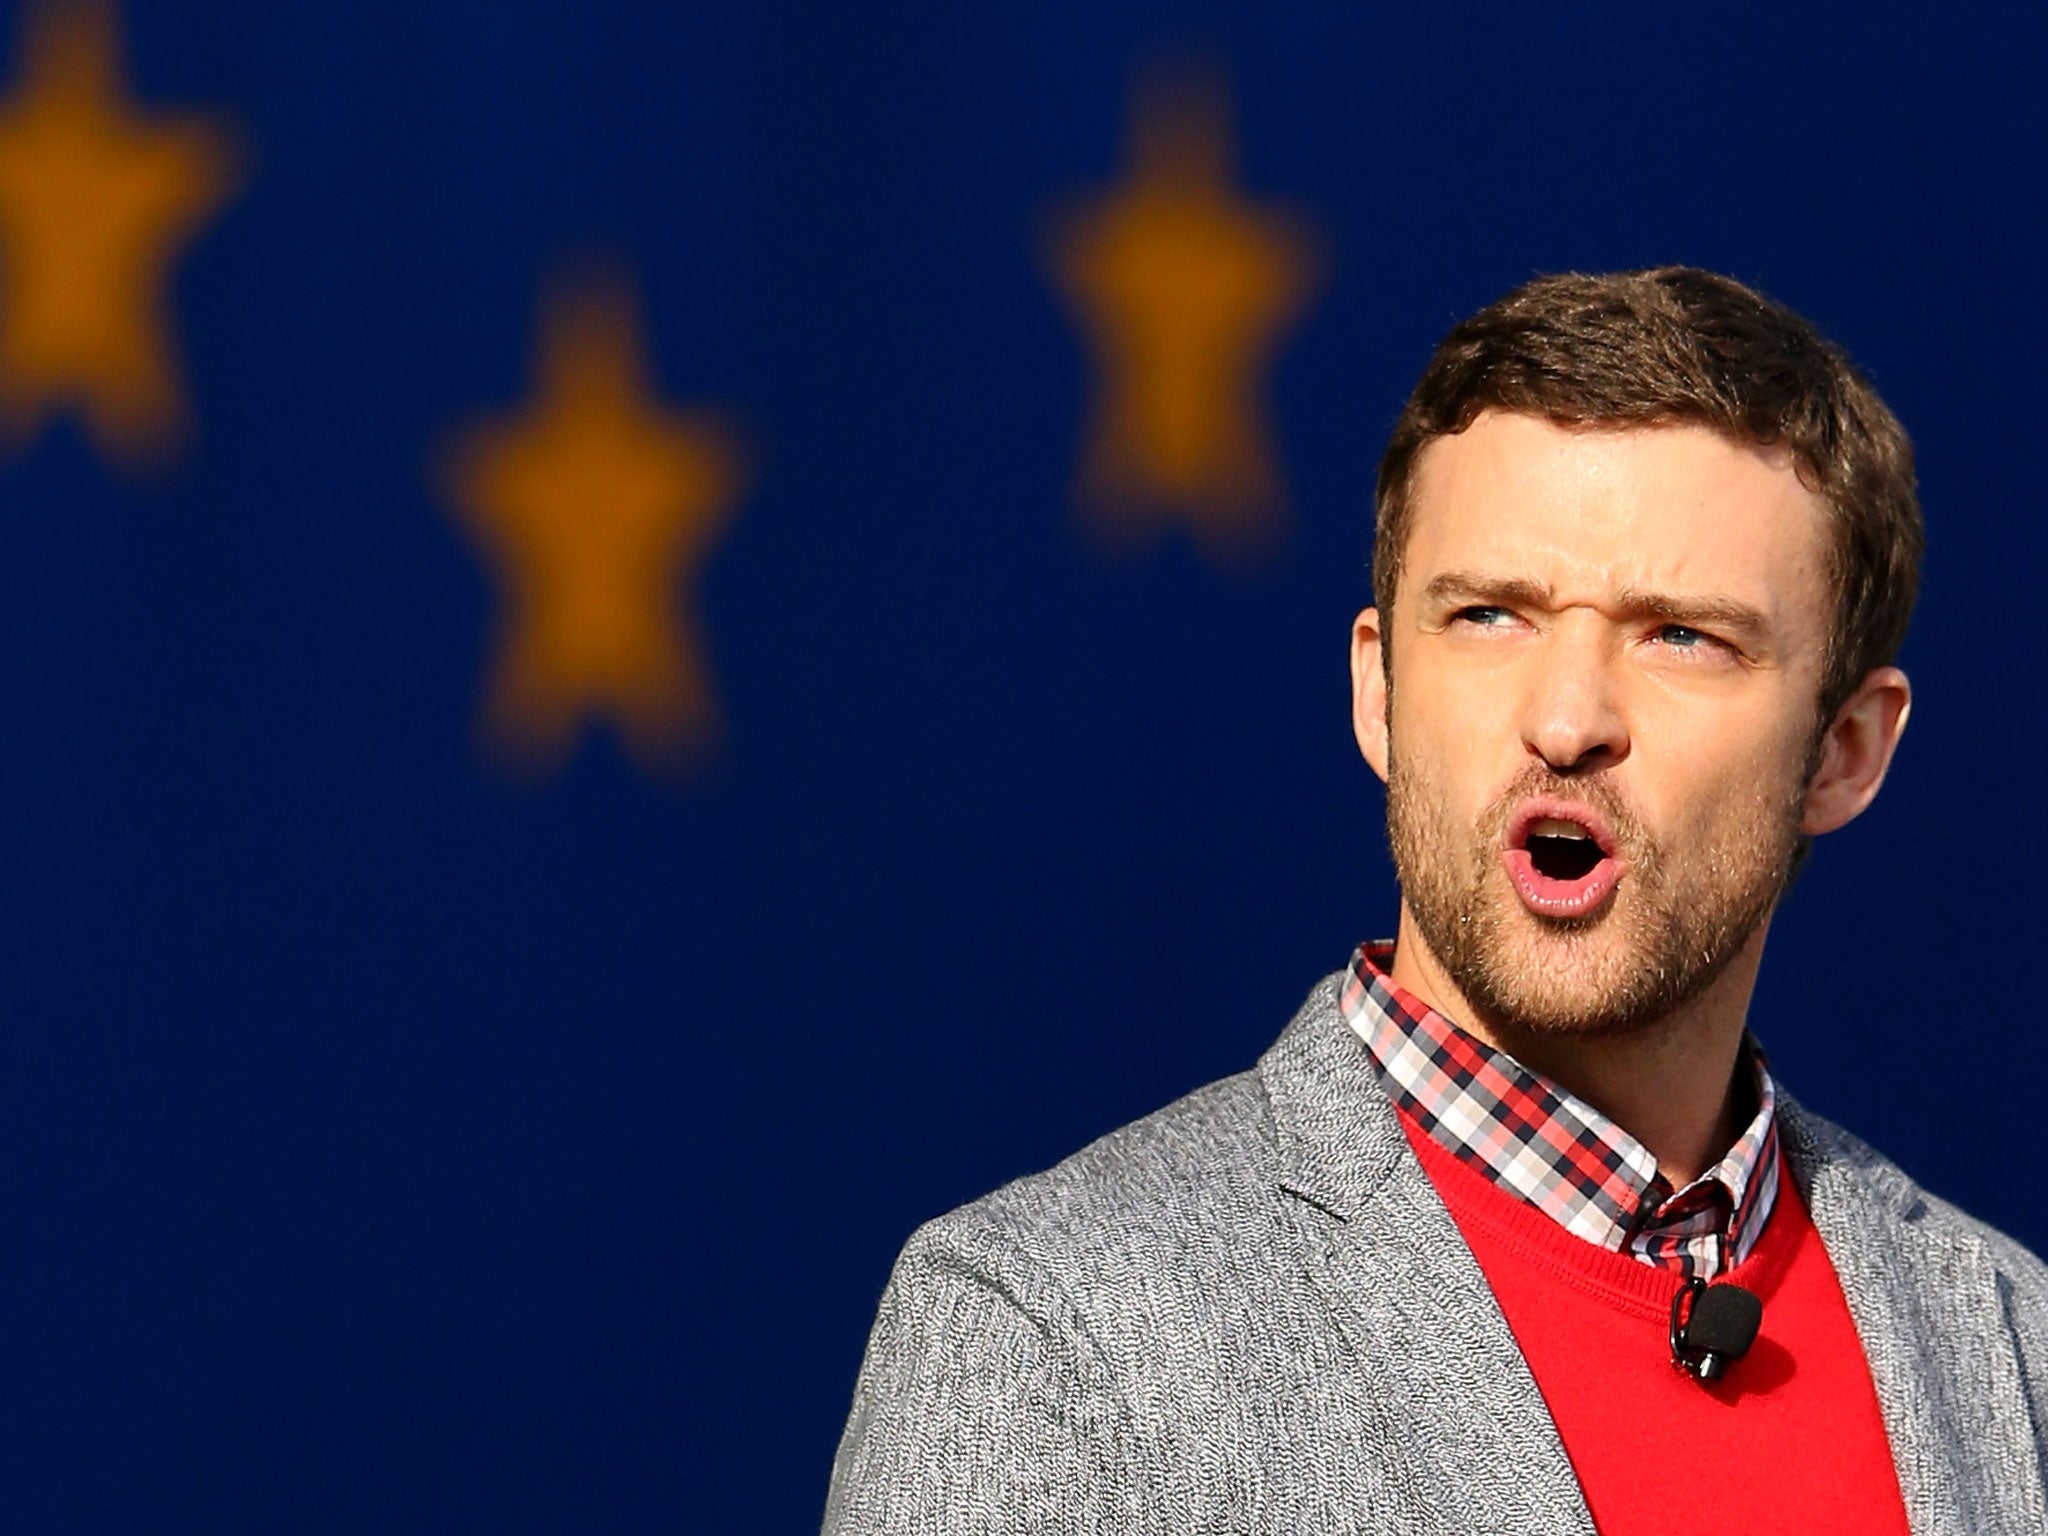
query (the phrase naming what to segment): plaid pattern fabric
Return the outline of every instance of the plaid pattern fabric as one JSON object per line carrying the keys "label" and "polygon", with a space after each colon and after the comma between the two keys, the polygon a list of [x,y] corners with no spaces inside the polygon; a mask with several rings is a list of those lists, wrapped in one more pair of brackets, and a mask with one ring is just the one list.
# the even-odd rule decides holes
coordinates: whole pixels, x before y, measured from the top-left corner
{"label": "plaid pattern fabric", "polygon": [[1746,1033],[1742,1052],[1755,1074],[1756,1114],[1719,1163],[1683,1188],[1675,1191],[1648,1149],[1613,1121],[1559,1085],[1464,1032],[1393,983],[1384,968],[1392,963],[1393,943],[1364,944],[1355,954],[1339,1001],[1344,1018],[1365,1043],[1391,1099],[1450,1152],[1582,1238],[1690,1278],[1710,1280],[1747,1257],[1763,1230],[1777,1198],[1780,1163],[1774,1089],[1761,1049]]}

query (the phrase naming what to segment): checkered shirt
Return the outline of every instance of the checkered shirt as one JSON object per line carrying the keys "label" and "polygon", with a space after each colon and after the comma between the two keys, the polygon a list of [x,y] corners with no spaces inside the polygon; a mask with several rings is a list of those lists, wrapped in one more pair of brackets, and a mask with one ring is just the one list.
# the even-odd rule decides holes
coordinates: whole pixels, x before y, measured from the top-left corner
{"label": "checkered shirt", "polygon": [[1776,1201],[1780,1164],[1773,1083],[1755,1038],[1744,1034],[1743,1057],[1755,1074],[1756,1114],[1718,1164],[1676,1191],[1646,1147],[1608,1118],[1566,1089],[1468,1034],[1395,984],[1387,974],[1393,943],[1364,944],[1355,954],[1340,998],[1343,1016],[1365,1043],[1389,1096],[1446,1150],[1585,1240],[1690,1278],[1711,1279],[1746,1258],[1761,1235]]}

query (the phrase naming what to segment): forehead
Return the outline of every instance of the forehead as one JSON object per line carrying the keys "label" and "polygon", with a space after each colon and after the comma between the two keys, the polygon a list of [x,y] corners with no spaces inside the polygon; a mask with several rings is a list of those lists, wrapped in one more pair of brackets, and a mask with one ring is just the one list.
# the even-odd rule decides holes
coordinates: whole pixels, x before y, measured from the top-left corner
{"label": "forehead", "polygon": [[1430,441],[1418,458],[1401,583],[1410,592],[1448,569],[1541,582],[1576,602],[1630,589],[1736,599],[1761,608],[1783,632],[1827,623],[1827,515],[1823,501],[1801,483],[1788,452],[1739,444],[1708,428],[1691,424],[1603,429],[1566,428],[1541,417],[1486,411],[1463,432]]}

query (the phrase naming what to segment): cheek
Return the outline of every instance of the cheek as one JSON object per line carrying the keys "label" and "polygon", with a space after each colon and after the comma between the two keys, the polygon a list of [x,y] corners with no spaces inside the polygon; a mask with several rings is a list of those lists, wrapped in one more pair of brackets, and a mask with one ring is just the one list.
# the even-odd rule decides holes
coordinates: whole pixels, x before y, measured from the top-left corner
{"label": "cheek", "polygon": [[1442,665],[1432,646],[1417,645],[1403,655],[1390,696],[1389,731],[1407,759],[1426,757],[1438,763],[1487,756],[1501,745],[1518,746],[1519,738],[1511,710],[1504,707],[1503,689],[1464,670]]}
{"label": "cheek", "polygon": [[1694,753],[1676,782],[1668,783],[1657,797],[1669,811],[1662,823],[1680,840],[1702,846],[1728,846],[1771,836],[1785,815],[1796,814],[1803,801],[1805,739],[1763,743],[1748,751],[1706,757],[1703,751]]}
{"label": "cheek", "polygon": [[1469,732],[1441,729],[1441,723],[1416,720],[1397,707],[1389,742],[1390,777],[1404,795],[1412,817],[1428,823],[1437,837],[1461,839],[1465,830],[1476,827],[1493,799],[1513,775],[1516,763],[1496,763],[1481,737]]}
{"label": "cheek", "polygon": [[1442,747],[1446,732],[1439,711],[1423,690],[1406,687],[1395,690],[1389,705],[1387,751],[1391,774],[1404,777],[1414,784],[1427,784],[1434,791],[1443,783],[1447,759]]}

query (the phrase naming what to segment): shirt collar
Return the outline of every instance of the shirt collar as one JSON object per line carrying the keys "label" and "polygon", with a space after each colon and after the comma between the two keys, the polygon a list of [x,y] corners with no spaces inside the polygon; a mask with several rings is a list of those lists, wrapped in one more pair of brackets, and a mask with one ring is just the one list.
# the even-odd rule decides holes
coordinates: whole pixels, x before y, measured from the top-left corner
{"label": "shirt collar", "polygon": [[1759,1239],[1776,1200],[1780,1165],[1773,1084],[1759,1045],[1745,1032],[1740,1059],[1753,1074],[1756,1112],[1720,1161],[1682,1189],[1674,1190],[1645,1145],[1568,1089],[1462,1030],[1391,981],[1392,942],[1362,945],[1354,955],[1340,998],[1342,1015],[1364,1042],[1391,1099],[1445,1149],[1582,1238],[1648,1263],[1707,1280],[1744,1260]]}

